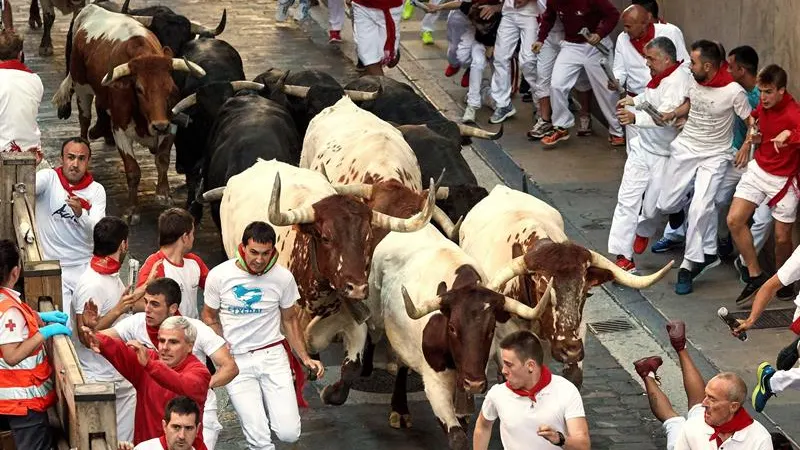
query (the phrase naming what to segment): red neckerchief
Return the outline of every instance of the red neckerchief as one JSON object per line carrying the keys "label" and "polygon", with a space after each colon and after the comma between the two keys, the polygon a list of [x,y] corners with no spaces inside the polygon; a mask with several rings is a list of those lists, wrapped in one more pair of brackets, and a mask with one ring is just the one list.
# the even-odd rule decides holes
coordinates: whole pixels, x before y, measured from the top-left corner
{"label": "red neckerchief", "polygon": [[112,275],[118,273],[121,267],[121,263],[115,259],[110,256],[102,257],[93,255],[90,262],[90,265],[93,270],[102,275]]}
{"label": "red neckerchief", "polygon": [[33,73],[25,64],[20,61],[16,59],[9,60],[0,62],[0,69],[5,69],[18,70],[23,71],[29,73]]}
{"label": "red neckerchief", "polygon": [[654,89],[658,87],[661,81],[670,75],[676,70],[683,64],[683,60],[677,62],[672,66],[666,69],[661,73],[653,76],[648,83],[646,87],[650,89]]}
{"label": "red neckerchief", "polygon": [[94,181],[91,173],[87,171],[79,182],[73,185],[71,185],[64,175],[62,167],[58,167],[55,171],[63,188],[68,194],[70,198],[77,198],[81,204],[82,208],[88,211],[91,209],[91,203],[84,199],[74,195],[74,191],[84,189],[90,185]]}
{"label": "red neckerchief", "polygon": [[641,37],[635,39],[631,37],[630,42],[640,55],[645,56],[644,52],[646,44],[652,40],[655,36],[655,27],[653,23],[649,23],[646,30]]}
{"label": "red neckerchief", "polygon": [[[151,342],[155,349],[158,350],[158,332],[160,327],[151,327],[145,323],[146,331]],[[181,316],[180,312],[177,309],[174,316]]]}
{"label": "red neckerchief", "polygon": [[729,421],[719,426],[712,426],[714,432],[709,439],[710,442],[716,439],[717,446],[721,446],[723,442],[719,435],[723,433],[726,434],[730,433],[732,434],[745,428],[754,422],[754,421],[747,411],[742,407],[740,407]]}
{"label": "red neckerchief", "polygon": [[164,435],[159,438],[159,441],[163,449],[164,450],[169,450],[168,447],[166,440],[166,436]]}
{"label": "red neckerchief", "polygon": [[726,86],[734,81],[731,75],[727,70],[728,66],[728,62],[723,62],[718,70],[716,74],[711,80],[707,80],[699,84],[706,87],[718,88]]}
{"label": "red neckerchief", "polygon": [[529,390],[513,388],[507,381],[506,386],[514,393],[522,397],[527,397],[531,399],[531,401],[536,402],[536,395],[552,381],[552,375],[547,366],[541,365],[541,374],[538,382]]}

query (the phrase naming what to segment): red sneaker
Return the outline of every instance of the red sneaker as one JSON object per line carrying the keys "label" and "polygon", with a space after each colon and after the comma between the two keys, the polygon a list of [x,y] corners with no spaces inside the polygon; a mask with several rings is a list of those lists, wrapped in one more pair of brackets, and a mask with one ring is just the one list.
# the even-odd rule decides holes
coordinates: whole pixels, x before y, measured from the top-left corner
{"label": "red sneaker", "polygon": [[644,358],[640,359],[634,362],[634,366],[637,373],[643,379],[647,377],[649,373],[653,373],[654,377],[655,375],[657,381],[658,379],[656,372],[663,363],[663,359],[659,356],[651,356]]}
{"label": "red sneaker", "polygon": [[619,267],[628,272],[635,272],[636,268],[634,261],[628,259],[622,255],[617,255],[616,264]]}
{"label": "red sneaker", "polygon": [[467,68],[462,76],[461,81],[461,83],[460,83],[462,87],[467,88],[469,87],[469,82],[470,70],[471,69]]}
{"label": "red sneaker", "polygon": [[339,30],[329,30],[329,43],[340,43],[342,42],[341,31]]}
{"label": "red sneaker", "polygon": [[611,135],[608,140],[610,145],[613,147],[622,147],[626,145],[626,140],[624,136],[615,136]]}
{"label": "red sneaker", "polygon": [[552,147],[556,145],[560,141],[569,139],[569,132],[564,128],[555,127],[551,133],[545,136],[541,139],[541,143],[546,147]]}
{"label": "red sneaker", "polygon": [[457,73],[460,69],[460,66],[455,66],[448,64],[446,68],[444,73],[446,77],[451,77]]}
{"label": "red sneaker", "polygon": [[645,252],[649,243],[649,238],[641,236],[637,234],[633,245],[633,249],[635,254],[641,254]]}

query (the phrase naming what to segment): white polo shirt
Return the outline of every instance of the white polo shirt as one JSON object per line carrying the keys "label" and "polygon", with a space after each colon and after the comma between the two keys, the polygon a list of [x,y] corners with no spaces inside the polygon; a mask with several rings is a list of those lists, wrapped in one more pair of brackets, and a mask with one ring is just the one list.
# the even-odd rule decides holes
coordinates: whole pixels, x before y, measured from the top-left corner
{"label": "white polo shirt", "polygon": [[255,350],[285,339],[280,330],[281,309],[291,308],[300,297],[297,285],[290,271],[277,264],[264,275],[252,275],[237,267],[233,258],[217,266],[210,271],[206,282],[205,295],[205,304],[210,308],[219,310],[220,321],[225,338],[231,344],[231,353],[235,355]]}
{"label": "white polo shirt", "polygon": [[586,417],[580,393],[572,383],[559,375],[552,375],[551,382],[537,394],[535,403],[528,398],[519,396],[510,390],[504,383],[493,386],[486,395],[482,407],[481,412],[488,421],[500,420],[501,441],[505,450],[542,450],[559,448],[537,434],[539,426],[548,425],[567,436],[567,420],[575,418]]}
{"label": "white polo shirt", "polygon": [[[634,47],[627,32],[621,32],[617,38],[613,63],[613,72],[621,86],[625,87],[627,91],[638,95],[644,92],[646,85],[651,81],[651,75],[645,59]],[[681,68],[687,75],[691,75],[689,68],[691,64],[690,58],[686,48],[682,32],[677,26],[670,24],[658,24],[654,24],[655,32],[655,37],[668,37],[676,47],[677,61],[684,61]]]}
{"label": "white polo shirt", "polygon": [[718,447],[716,439],[709,440],[714,432],[713,428],[705,423],[704,415],[697,415],[688,419],[676,444],[675,450],[773,450],[771,434],[757,420],[747,427],[735,433]]}
{"label": "white polo shirt", "polygon": [[[134,447],[134,450],[165,450],[161,443],[159,438],[155,438],[147,441],[144,441]],[[194,450],[194,447],[191,447],[190,450]]]}
{"label": "white polo shirt", "polygon": [[154,265],[159,261],[163,261],[162,265],[158,267],[157,278],[167,277],[177,282],[181,290],[182,297],[179,306],[179,311],[182,316],[199,320],[197,305],[198,288],[205,288],[205,283],[209,270],[200,257],[192,253],[186,254],[180,263],[173,263],[159,250],[148,257],[142,266],[137,283],[137,287],[141,285],[147,280]]}
{"label": "white polo shirt", "polygon": [[[18,145],[23,151],[33,148],[41,148],[40,138],[41,134],[37,120],[38,111],[44,91],[42,81],[38,75],[22,69],[0,67],[0,151],[8,150],[12,141]],[[12,61],[5,64],[23,67],[22,63]],[[5,2],[0,0],[0,7]]]}

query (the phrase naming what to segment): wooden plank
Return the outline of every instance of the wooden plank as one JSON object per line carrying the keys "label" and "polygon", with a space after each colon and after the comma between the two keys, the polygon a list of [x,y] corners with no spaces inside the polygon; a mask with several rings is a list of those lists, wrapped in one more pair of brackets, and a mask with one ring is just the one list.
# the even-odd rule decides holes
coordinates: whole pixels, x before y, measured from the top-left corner
{"label": "wooden plank", "polygon": [[13,239],[13,230],[12,211],[11,194],[13,191],[13,185],[15,181],[15,176],[16,172],[14,167],[9,164],[10,157],[8,153],[0,152],[0,238]]}
{"label": "wooden plank", "polygon": [[19,183],[17,187],[18,190],[12,193],[12,212],[14,232],[23,257],[23,261],[40,261],[42,258],[42,254],[36,238],[35,227],[35,220],[28,207],[28,201],[24,192],[24,189],[20,189]]}
{"label": "wooden plank", "polygon": [[40,310],[39,299],[42,297],[49,297],[55,309],[64,312],[62,299],[61,280],[61,269],[58,261],[25,261],[23,265],[25,301],[35,310]]}
{"label": "wooden plank", "polygon": [[78,444],[80,449],[97,449],[106,447],[95,447],[95,439],[102,439],[102,443],[107,445],[112,449],[117,449],[117,431],[115,397],[115,385],[111,383],[93,383],[76,386],[75,396],[81,429],[81,437]]}

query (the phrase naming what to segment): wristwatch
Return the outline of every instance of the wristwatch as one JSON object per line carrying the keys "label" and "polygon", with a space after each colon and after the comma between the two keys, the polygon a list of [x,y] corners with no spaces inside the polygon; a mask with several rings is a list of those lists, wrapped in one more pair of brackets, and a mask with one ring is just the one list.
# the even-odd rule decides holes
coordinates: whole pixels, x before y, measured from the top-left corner
{"label": "wristwatch", "polygon": [[557,434],[559,438],[559,440],[555,445],[559,447],[563,447],[566,441],[566,439],[563,433],[559,431],[557,431]]}

